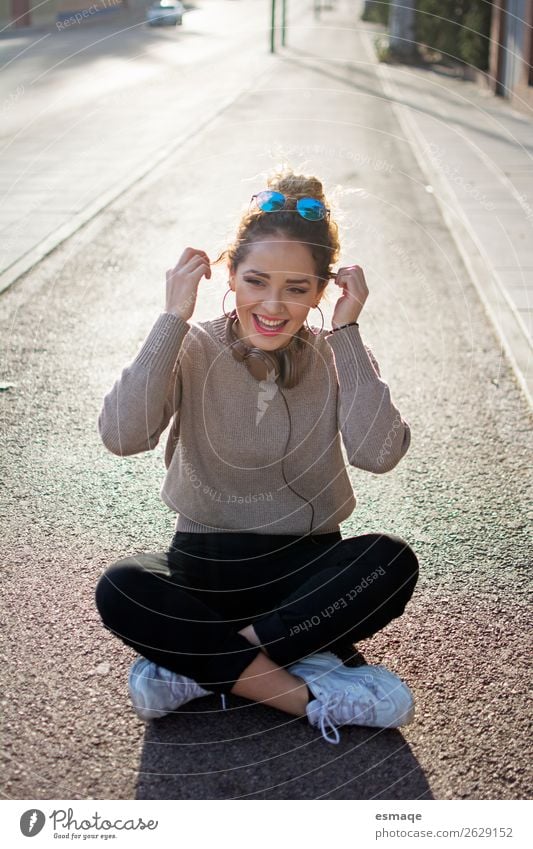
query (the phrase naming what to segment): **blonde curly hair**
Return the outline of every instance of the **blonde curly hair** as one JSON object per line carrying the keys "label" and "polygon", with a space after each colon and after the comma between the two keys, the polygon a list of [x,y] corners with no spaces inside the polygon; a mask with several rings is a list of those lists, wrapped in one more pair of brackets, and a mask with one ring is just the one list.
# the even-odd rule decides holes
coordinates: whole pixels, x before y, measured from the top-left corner
{"label": "blonde curly hair", "polygon": [[321,201],[329,208],[322,183],[317,177],[294,173],[291,167],[273,171],[267,178],[267,188],[283,193],[287,198],[286,207],[274,214],[262,211],[257,208],[248,209],[243,213],[238,224],[235,239],[210,265],[214,265],[225,259],[230,273],[234,272],[239,264],[245,260],[251,245],[258,240],[262,240],[266,237],[284,237],[308,245],[314,260],[318,279],[317,292],[320,297],[331,279],[332,267],[337,261],[340,253],[340,247],[338,225],[330,216],[316,221],[309,221],[298,214],[294,214],[297,199],[301,197],[312,197]]}

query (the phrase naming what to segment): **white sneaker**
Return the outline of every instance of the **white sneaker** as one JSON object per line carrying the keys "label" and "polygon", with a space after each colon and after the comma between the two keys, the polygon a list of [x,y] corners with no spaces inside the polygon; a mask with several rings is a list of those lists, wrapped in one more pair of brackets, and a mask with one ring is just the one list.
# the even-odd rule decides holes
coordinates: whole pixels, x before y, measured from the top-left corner
{"label": "white sneaker", "polygon": [[[302,678],[315,698],[308,703],[306,711],[310,723],[321,730],[323,737],[329,742],[337,744],[341,740],[336,726],[347,724],[377,727],[396,727],[409,724],[414,719],[414,699],[410,690],[400,677],[380,665],[363,665],[356,667],[347,667],[332,653],[324,652],[308,656],[287,668],[289,672]],[[333,732],[333,737],[328,735],[327,727]]]}
{"label": "white sneaker", "polygon": [[168,713],[177,709],[190,700],[211,694],[193,680],[189,678],[157,665],[143,657],[139,657],[133,663],[128,674],[128,689],[134,709],[139,717],[146,721],[162,717]]}

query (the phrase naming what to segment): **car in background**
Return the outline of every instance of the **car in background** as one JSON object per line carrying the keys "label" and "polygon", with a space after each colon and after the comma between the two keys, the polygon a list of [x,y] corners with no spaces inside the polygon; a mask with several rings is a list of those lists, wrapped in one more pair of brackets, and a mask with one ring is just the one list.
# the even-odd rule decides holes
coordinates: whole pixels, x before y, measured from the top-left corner
{"label": "car in background", "polygon": [[181,25],[183,14],[185,10],[184,5],[178,0],[157,0],[146,9],[146,20],[148,24],[152,26],[159,25]]}

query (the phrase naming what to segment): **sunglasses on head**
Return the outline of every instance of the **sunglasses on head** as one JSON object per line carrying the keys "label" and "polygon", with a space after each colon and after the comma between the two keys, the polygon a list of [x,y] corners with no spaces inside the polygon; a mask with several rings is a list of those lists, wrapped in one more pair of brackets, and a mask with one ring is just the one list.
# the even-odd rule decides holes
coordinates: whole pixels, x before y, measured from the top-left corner
{"label": "sunglasses on head", "polygon": [[[296,211],[304,218],[308,220],[320,220],[326,217],[329,219],[330,210],[318,199],[310,197],[298,197],[296,205]],[[280,210],[286,207],[286,199],[297,199],[275,191],[265,190],[252,195],[250,203],[255,199],[257,207],[264,212],[271,212]]]}

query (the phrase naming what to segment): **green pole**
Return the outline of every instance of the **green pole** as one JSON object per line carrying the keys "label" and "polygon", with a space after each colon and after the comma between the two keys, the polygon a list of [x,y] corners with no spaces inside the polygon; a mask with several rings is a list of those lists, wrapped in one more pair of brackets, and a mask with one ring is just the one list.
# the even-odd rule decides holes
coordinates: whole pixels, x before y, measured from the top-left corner
{"label": "green pole", "polygon": [[273,53],[275,52],[275,44],[274,40],[275,32],[275,10],[276,0],[272,0],[271,7],[271,29],[270,48],[270,52]]}
{"label": "green pole", "polygon": [[282,34],[281,43],[284,47],[286,43],[286,0],[282,0]]}

